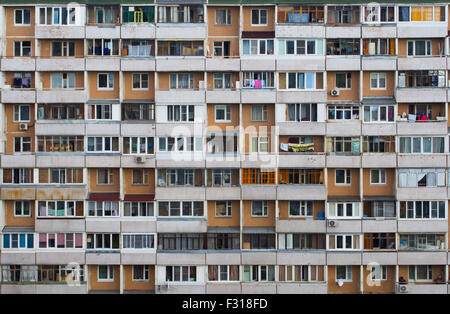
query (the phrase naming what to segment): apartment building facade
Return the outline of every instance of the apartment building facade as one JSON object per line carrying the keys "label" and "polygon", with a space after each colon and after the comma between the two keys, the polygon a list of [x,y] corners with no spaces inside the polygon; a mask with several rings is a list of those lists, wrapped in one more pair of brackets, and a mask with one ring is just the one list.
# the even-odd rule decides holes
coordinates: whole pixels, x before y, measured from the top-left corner
{"label": "apartment building facade", "polygon": [[411,1],[381,4],[309,1],[221,0],[90,1],[69,2],[0,1],[0,181],[0,293],[268,293],[449,293],[449,229],[448,210],[450,195],[449,119],[450,83],[449,2],[422,3]]}

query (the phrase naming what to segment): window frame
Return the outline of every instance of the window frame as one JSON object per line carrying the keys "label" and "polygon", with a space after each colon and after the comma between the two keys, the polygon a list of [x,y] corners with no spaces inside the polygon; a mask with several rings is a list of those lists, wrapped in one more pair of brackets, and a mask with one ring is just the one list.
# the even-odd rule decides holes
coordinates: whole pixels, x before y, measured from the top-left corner
{"label": "window frame", "polygon": [[[114,77],[115,77],[114,73],[97,73],[97,90],[102,91],[113,91],[114,89]],[[106,82],[105,80],[106,86],[107,87],[100,87],[100,76],[106,76]]]}
{"label": "window frame", "polygon": [[[268,202],[267,200],[252,200],[251,207],[251,217],[254,218],[267,218],[269,213]],[[255,210],[259,208],[254,207],[257,203],[261,203],[261,214],[255,213]]]}
{"label": "window frame", "polygon": [[[344,186],[350,186],[352,183],[352,169],[348,168],[337,168],[339,169],[335,169],[335,185]],[[342,183],[337,182],[337,176],[338,178],[337,172],[339,171],[344,171],[344,182]]]}
{"label": "window frame", "polygon": [[[26,27],[31,26],[31,9],[27,9],[26,8],[22,9],[14,9],[14,26],[17,27]],[[21,21],[23,22],[19,23],[17,21],[17,13],[20,12],[21,12]],[[26,20],[26,16],[25,12],[28,11],[28,23],[24,22]]]}
{"label": "window frame", "polygon": [[[251,26],[268,26],[268,18],[269,20],[268,14],[268,10],[266,9],[251,9],[250,18]],[[253,17],[254,12],[257,12],[258,17],[257,15],[258,23],[256,24],[254,24]],[[261,12],[265,12],[265,23],[262,23],[262,17]]]}

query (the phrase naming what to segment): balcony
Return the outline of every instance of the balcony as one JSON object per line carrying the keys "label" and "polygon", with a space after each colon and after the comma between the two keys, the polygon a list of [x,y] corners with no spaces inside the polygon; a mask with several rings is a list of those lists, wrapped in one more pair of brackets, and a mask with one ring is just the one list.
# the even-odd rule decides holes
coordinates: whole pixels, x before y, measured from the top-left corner
{"label": "balcony", "polygon": [[395,91],[395,96],[398,103],[416,103],[419,98],[421,103],[432,102],[447,102],[447,90],[444,88],[435,87],[437,88],[397,88]]}
{"label": "balcony", "polygon": [[330,233],[361,233],[362,231],[361,220],[359,219],[347,219],[349,220],[341,219],[329,219],[335,221],[335,225],[332,227],[327,227],[327,232]]}
{"label": "balcony", "polygon": [[326,26],[326,38],[360,38],[361,36],[361,27],[358,25],[349,26],[345,26],[342,24],[340,25]]}
{"label": "balcony", "polygon": [[395,123],[377,123],[373,122],[369,123],[364,123],[363,121],[361,129],[362,135],[371,136],[375,134],[379,136],[393,136],[397,134],[397,128]]}
{"label": "balcony", "polygon": [[291,167],[306,168],[325,168],[325,154],[323,153],[310,154],[300,153],[280,153],[278,166],[285,168]]}
{"label": "balcony", "polygon": [[365,233],[376,233],[380,232],[387,233],[396,233],[397,231],[397,221],[395,218],[379,217],[372,217],[370,218],[363,218],[362,223],[362,232]]}
{"label": "balcony", "polygon": [[106,154],[100,154],[86,154],[85,158],[86,166],[84,167],[91,168],[102,168],[106,167],[111,168],[119,168],[120,164],[121,158],[119,154],[110,155]]}
{"label": "balcony", "polygon": [[55,252],[51,249],[45,250],[44,249],[36,251],[36,265],[46,264],[49,265],[66,265],[70,263],[77,263],[81,265],[85,265],[85,257],[84,250],[80,249],[70,250],[55,250],[61,252]]}
{"label": "balcony", "polygon": [[326,126],[324,122],[283,122],[276,122],[276,125],[279,129],[279,134],[282,135],[325,135],[325,126]]}
{"label": "balcony", "polygon": [[73,187],[67,188],[61,187],[53,187],[51,186],[43,188],[36,188],[36,193],[35,200],[60,200],[64,199],[69,200],[80,200],[86,198],[87,191],[84,185],[80,185],[80,187]]}
{"label": "balcony", "polygon": [[37,90],[37,103],[86,103],[87,99],[87,93],[85,89],[67,89],[69,90],[61,89],[51,89],[47,90]]}
{"label": "balcony", "polygon": [[242,294],[252,294],[256,295],[267,294],[276,294],[277,292],[277,284],[274,282],[244,282],[241,284],[242,290]]}
{"label": "balcony", "polygon": [[242,185],[241,187],[242,199],[245,200],[273,200],[277,199],[277,190],[276,186],[272,185],[268,186],[258,185]]}
{"label": "balcony", "polygon": [[395,153],[364,153],[362,156],[362,167],[365,168],[396,168],[397,166],[397,157]]}
{"label": "balcony", "polygon": [[252,103],[250,104],[257,103],[275,103],[276,101],[276,96],[277,94],[276,89],[272,88],[244,88],[242,89],[241,90],[241,102],[244,103]]}
{"label": "balcony", "polygon": [[206,58],[206,71],[217,71],[221,72],[230,71],[240,71],[241,64],[240,63],[240,59],[238,58]]}
{"label": "balcony", "polygon": [[306,200],[304,199],[313,200],[325,200],[327,197],[326,185],[291,185],[285,184],[287,185],[279,185],[277,188],[277,199],[282,200]]}
{"label": "balcony", "polygon": [[397,35],[397,28],[394,26],[383,25],[377,26],[369,26],[363,25],[362,28],[362,38],[395,38]]}
{"label": "balcony", "polygon": [[425,233],[429,232],[431,233],[436,232],[440,232],[444,233],[448,232],[448,225],[447,220],[437,220],[433,219],[433,220],[427,219],[420,220],[420,219],[415,220],[411,220],[399,219],[398,222],[398,232],[401,233],[411,232],[420,233]]}
{"label": "balcony", "polygon": [[163,218],[159,217],[157,223],[157,231],[160,233],[205,233],[207,230],[207,223],[206,219],[190,219],[182,218],[184,219],[170,218]]}
{"label": "balcony", "polygon": [[350,252],[328,251],[327,254],[327,265],[361,265],[362,259],[361,252],[356,251],[354,252]]}
{"label": "balcony", "polygon": [[310,250],[312,251],[305,250],[298,252],[290,250],[285,252],[278,250],[277,257],[277,264],[282,265],[294,265],[298,263],[298,261],[302,261],[305,265],[326,265],[326,250]]}
{"label": "balcony", "polygon": [[12,58],[2,58],[1,61],[1,71],[19,71],[23,72],[34,71],[36,70],[35,65],[36,67],[36,59],[32,57],[16,57]]}
{"label": "balcony", "polygon": [[36,101],[36,91],[33,89],[20,89],[22,88],[17,89],[3,88],[1,91],[1,95],[2,103],[12,103],[10,104],[19,103],[21,104],[26,103],[35,103]]}
{"label": "balcony", "polygon": [[24,187],[26,186],[22,185],[19,187],[13,185],[13,186],[9,187],[5,185],[3,185],[0,191],[1,191],[1,199],[4,200],[36,200],[36,192],[34,187]]}
{"label": "balcony", "polygon": [[205,187],[191,187],[187,186],[185,187],[156,187],[155,192],[155,198],[159,200],[168,200],[173,199],[176,194],[176,199],[189,200],[205,200]]}
{"label": "balcony", "polygon": [[276,225],[276,232],[296,233],[300,230],[306,233],[326,233],[326,220],[304,219],[305,220],[294,219],[286,220],[277,220]]}
{"label": "balcony", "polygon": [[[412,284],[402,284],[402,286],[406,286],[407,288],[407,292],[405,293],[412,294],[446,294],[448,293],[446,284],[414,284],[410,283]],[[399,293],[398,286],[400,285],[396,284],[397,288],[396,289],[397,293]]]}
{"label": "balcony", "polygon": [[353,56],[355,55],[342,56],[344,55],[334,56],[328,55],[326,58],[326,70],[329,71],[359,71],[361,68],[361,58],[359,55]]}
{"label": "balcony", "polygon": [[206,293],[209,294],[241,294],[241,286],[240,282],[222,282],[218,281],[220,282],[208,282],[206,285]]}
{"label": "balcony", "polygon": [[447,264],[447,252],[431,251],[420,251],[416,252],[412,251],[398,251],[398,264],[401,265],[443,265]]}
{"label": "balcony", "polygon": [[85,120],[37,120],[35,124],[35,136],[44,135],[53,135],[57,134],[62,136],[63,135],[85,135]]}
{"label": "balcony", "polygon": [[241,188],[238,186],[235,187],[207,187],[206,190],[206,199],[209,200],[240,200]]}
{"label": "balcony", "polygon": [[48,168],[59,167],[63,168],[67,167],[69,168],[73,167],[77,167],[81,168],[85,167],[85,162],[83,153],[75,153],[76,155],[69,153],[57,154],[50,153],[43,155],[43,153],[37,153],[36,160],[36,167]]}
{"label": "balcony", "polygon": [[402,22],[397,24],[397,37],[400,38],[443,38],[447,36],[448,32],[448,26],[447,22],[426,22],[428,23],[422,22],[418,23],[412,22],[408,23],[406,22]]}
{"label": "balcony", "polygon": [[118,121],[105,121],[107,122],[101,121],[103,122],[95,121],[88,121],[85,125],[86,135],[99,135],[99,134],[107,136],[116,136],[121,133],[120,132],[121,126]]}
{"label": "balcony", "polygon": [[363,265],[367,265],[373,263],[377,263],[381,265],[397,265],[397,252],[379,251],[364,251],[362,254],[362,261]]}
{"label": "balcony", "polygon": [[156,68],[156,62],[154,58],[152,57],[122,57],[120,66],[122,71],[124,72],[141,71],[145,71],[154,72]]}
{"label": "balcony", "polygon": [[278,71],[325,71],[325,56],[297,56],[293,57],[289,56],[285,57],[281,56],[278,56],[276,66]]}
{"label": "balcony", "polygon": [[14,284],[2,283],[1,290],[1,294],[88,294],[88,289],[87,284],[75,285],[71,285],[55,283],[51,282],[52,283],[32,284]]}
{"label": "balcony", "polygon": [[159,265],[205,265],[205,253],[194,253],[195,251],[189,253],[171,252],[163,252],[165,253],[157,252],[157,260]]}
{"label": "balcony", "polygon": [[85,71],[85,58],[38,58],[36,61],[36,71]]}
{"label": "balcony", "polygon": [[267,57],[261,56],[263,57],[253,56],[242,56],[241,59],[241,71],[275,71],[276,67],[275,64],[276,62],[274,57],[272,56]]}
{"label": "balcony", "polygon": [[434,56],[432,57],[408,57],[398,58],[398,71],[405,70],[444,70],[447,68],[446,61],[445,57]]}
{"label": "balcony", "polygon": [[[407,200],[416,199],[418,195],[425,196],[434,200],[448,200],[447,193],[447,187],[409,187],[411,188],[405,187],[397,187],[397,200]],[[419,165],[419,167],[427,167],[424,165]]]}
{"label": "balcony", "polygon": [[399,154],[397,157],[398,167],[411,168],[422,168],[426,167],[435,168],[439,167],[442,168],[447,168],[447,159],[446,155],[440,154]]}
{"label": "balcony", "polygon": [[398,135],[424,135],[422,136],[431,135],[443,135],[448,133],[447,121],[445,120],[443,121],[428,120],[424,121],[397,121],[397,129]]}
{"label": "balcony", "polygon": [[376,71],[380,70],[387,71],[395,71],[397,68],[397,57],[395,56],[362,56],[362,70],[365,71]]}
{"label": "balcony", "polygon": [[328,168],[360,168],[361,166],[361,156],[357,155],[358,156],[352,155],[333,155],[331,154],[326,156],[326,164]]}
{"label": "balcony", "polygon": [[[122,155],[120,158],[121,167],[126,168],[155,168],[156,166],[156,162],[155,155]],[[143,162],[138,162],[136,158],[138,157],[138,156],[143,158]]]}
{"label": "balcony", "polygon": [[38,218],[35,222],[35,231],[44,233],[51,232],[85,232],[85,223],[84,219],[76,219],[74,218],[70,219],[48,218],[49,219]]}
{"label": "balcony", "polygon": [[240,103],[241,95],[241,94],[240,90],[236,89],[208,89],[206,92],[206,102],[209,103],[228,103],[226,104],[235,103]]}
{"label": "balcony", "polygon": [[321,25],[307,24],[299,24],[299,25],[288,23],[283,24],[277,23],[275,26],[275,33],[277,38],[297,38],[307,33],[310,38],[325,38],[325,26]]}
{"label": "balcony", "polygon": [[277,284],[277,293],[280,294],[328,294],[328,284],[325,282],[308,282],[306,283],[281,283]]}
{"label": "balcony", "polygon": [[121,61],[120,57],[113,57],[110,56],[106,57],[86,57],[86,70],[89,71],[104,71],[115,72],[120,71]]}
{"label": "balcony", "polygon": [[104,252],[92,250],[86,250],[86,264],[93,265],[120,265],[121,263],[121,255],[119,250],[114,250],[117,252]]}
{"label": "balcony", "polygon": [[34,168],[35,166],[35,155],[29,155],[11,154],[7,155],[3,154],[0,156],[1,158],[1,163],[0,163],[3,168]]}
{"label": "balcony", "polygon": [[277,253],[275,252],[253,252],[243,251],[241,254],[241,264],[244,265],[272,265],[277,264]]}
{"label": "balcony", "polygon": [[121,232],[124,233],[156,233],[157,227],[156,222],[156,218],[152,216],[147,219],[139,218],[139,220],[138,220],[134,217],[122,217],[121,220]]}
{"label": "balcony", "polygon": [[85,39],[85,26],[57,26],[47,25],[41,26],[39,25],[35,27],[35,37],[38,39]]}
{"label": "balcony", "polygon": [[336,121],[328,122],[326,126],[327,130],[327,136],[354,136],[359,137],[361,134],[361,124],[360,120],[354,120],[345,122]]}
{"label": "balcony", "polygon": [[276,100],[277,103],[296,103],[300,99],[306,103],[325,103],[327,100],[327,91],[320,91],[298,90],[279,90],[276,94],[277,97]]}
{"label": "balcony", "polygon": [[205,103],[205,90],[193,89],[157,89],[155,93],[155,102],[160,103]]}
{"label": "balcony", "polygon": [[156,57],[156,71],[163,72],[183,72],[181,71],[190,72],[201,72],[205,71],[205,57],[187,56],[185,57]]}
{"label": "balcony", "polygon": [[135,252],[127,252],[123,250],[122,249],[121,258],[121,264],[124,265],[145,265],[152,264],[152,265],[156,264],[156,253],[144,252],[139,252],[139,250],[135,250],[131,249]]}
{"label": "balcony", "polygon": [[[32,250],[23,250],[23,252],[6,250],[4,249],[1,253],[1,257],[0,261],[2,265],[33,265],[36,263],[35,260],[35,250],[31,249]],[[4,284],[3,282],[2,285]]]}
{"label": "balcony", "polygon": [[89,39],[117,39],[121,37],[121,28],[117,26],[114,24],[100,24],[96,25],[87,25],[86,28],[86,38]]}
{"label": "balcony", "polygon": [[125,24],[121,26],[121,37],[125,39],[134,39],[151,38],[155,38],[156,36],[156,28],[155,24],[145,23],[141,23],[143,24]]}
{"label": "balcony", "polygon": [[[206,28],[206,24],[200,23],[158,23],[156,26],[156,38],[161,39],[205,39],[207,36]],[[144,37],[147,38],[148,34]]]}

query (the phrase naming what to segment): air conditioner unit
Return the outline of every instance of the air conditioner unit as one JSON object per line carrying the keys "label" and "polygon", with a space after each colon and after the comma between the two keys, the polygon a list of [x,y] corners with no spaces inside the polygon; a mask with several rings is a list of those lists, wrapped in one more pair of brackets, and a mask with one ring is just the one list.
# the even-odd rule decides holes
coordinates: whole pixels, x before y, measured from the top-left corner
{"label": "air conditioner unit", "polygon": [[136,156],[135,158],[135,162],[138,163],[144,163],[145,161],[143,156]]}
{"label": "air conditioner unit", "polygon": [[339,96],[339,90],[331,90],[330,95],[333,96]]}
{"label": "air conditioner unit", "polygon": [[28,124],[22,123],[20,124],[19,125],[19,129],[22,130],[28,130]]}
{"label": "air conditioner unit", "polygon": [[398,292],[401,293],[408,293],[408,286],[404,284],[399,284],[398,287]]}
{"label": "air conditioner unit", "polygon": [[337,225],[337,221],[333,220],[328,220],[327,222],[327,226],[330,227],[335,227]]}

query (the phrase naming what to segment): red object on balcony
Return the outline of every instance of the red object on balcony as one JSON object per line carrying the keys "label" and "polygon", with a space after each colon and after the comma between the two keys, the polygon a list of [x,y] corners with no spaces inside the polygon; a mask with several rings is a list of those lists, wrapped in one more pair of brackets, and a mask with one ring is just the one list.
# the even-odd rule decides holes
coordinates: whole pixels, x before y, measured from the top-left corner
{"label": "red object on balcony", "polygon": [[120,193],[90,193],[89,196],[88,201],[120,201]]}
{"label": "red object on balcony", "polygon": [[154,195],[150,194],[128,194],[124,196],[124,201],[154,201]]}

